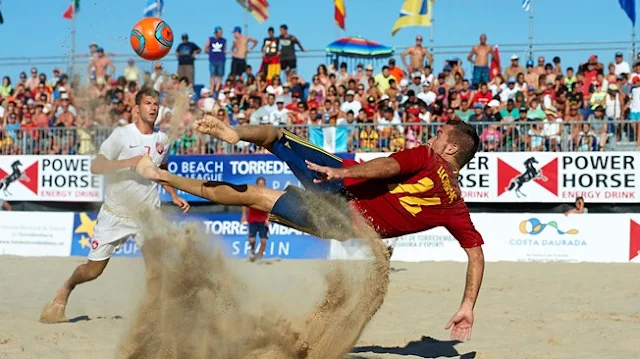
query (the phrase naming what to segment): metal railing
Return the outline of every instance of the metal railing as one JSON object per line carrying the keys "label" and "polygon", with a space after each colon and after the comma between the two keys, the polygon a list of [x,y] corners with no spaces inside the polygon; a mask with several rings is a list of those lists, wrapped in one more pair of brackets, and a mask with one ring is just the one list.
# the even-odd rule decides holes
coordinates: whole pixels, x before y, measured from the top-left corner
{"label": "metal railing", "polygon": [[[529,151],[561,151],[640,150],[640,141],[637,133],[640,128],[640,122],[602,120],[593,122],[550,122],[544,121],[504,122],[472,122],[480,138],[480,151],[512,152]],[[347,152],[394,152],[423,144],[435,135],[442,123],[398,123],[388,124],[356,123],[338,126],[322,125],[300,125],[280,126],[311,142],[319,142],[316,136],[309,136],[311,131],[317,131],[322,128],[336,127],[336,148],[346,149]],[[27,128],[13,129],[9,126],[0,131],[0,155],[89,155],[97,153],[101,144],[114,130],[110,127],[68,128]],[[168,133],[171,140],[170,154],[175,155],[204,154],[242,154],[265,153],[267,151],[249,143],[241,142],[235,145],[224,143],[211,136],[199,134],[188,128],[181,128],[177,134]],[[313,143],[321,148],[324,143]]]}

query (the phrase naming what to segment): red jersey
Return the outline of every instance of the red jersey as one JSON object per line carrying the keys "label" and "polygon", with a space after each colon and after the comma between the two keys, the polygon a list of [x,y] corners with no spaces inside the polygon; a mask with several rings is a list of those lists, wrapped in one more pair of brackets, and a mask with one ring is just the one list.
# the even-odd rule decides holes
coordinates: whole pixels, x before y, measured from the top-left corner
{"label": "red jersey", "polygon": [[485,106],[493,99],[492,92],[488,91],[484,94],[482,94],[479,90],[475,95],[473,99],[473,104],[479,103]]}
{"label": "red jersey", "polygon": [[268,218],[269,214],[270,213],[266,212],[256,209],[252,208],[248,208],[247,219],[247,223],[265,223]]}
{"label": "red jersey", "polygon": [[[456,175],[446,161],[427,146],[419,146],[414,148],[398,152],[391,155],[400,165],[400,174],[393,178],[380,180],[345,179],[345,187],[352,196],[352,202],[357,210],[383,238],[390,238],[419,232],[443,226],[455,237],[464,249],[483,245],[483,240],[471,221],[468,209],[462,198]],[[358,163],[354,161],[344,162],[344,168]]]}

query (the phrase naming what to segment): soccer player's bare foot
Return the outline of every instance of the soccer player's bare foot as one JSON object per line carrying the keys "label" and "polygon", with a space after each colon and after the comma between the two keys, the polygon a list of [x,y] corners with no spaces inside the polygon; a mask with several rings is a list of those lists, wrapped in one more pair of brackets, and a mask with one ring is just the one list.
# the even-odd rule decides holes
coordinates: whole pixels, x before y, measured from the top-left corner
{"label": "soccer player's bare foot", "polygon": [[66,304],[69,293],[69,291],[64,287],[57,290],[54,296],[54,299],[47,303],[43,309],[40,315],[39,321],[42,323],[49,324],[68,322],[68,320],[65,314]]}
{"label": "soccer player's bare foot", "polygon": [[161,172],[162,170],[157,167],[152,161],[150,157],[145,155],[145,156],[141,158],[136,166],[135,170],[138,174],[144,178],[152,181],[157,182],[161,181]]}
{"label": "soccer player's bare foot", "polygon": [[240,139],[238,133],[234,129],[223,122],[212,116],[207,115],[202,119],[196,121],[192,124],[193,129],[201,133],[210,135],[230,144],[236,144]]}

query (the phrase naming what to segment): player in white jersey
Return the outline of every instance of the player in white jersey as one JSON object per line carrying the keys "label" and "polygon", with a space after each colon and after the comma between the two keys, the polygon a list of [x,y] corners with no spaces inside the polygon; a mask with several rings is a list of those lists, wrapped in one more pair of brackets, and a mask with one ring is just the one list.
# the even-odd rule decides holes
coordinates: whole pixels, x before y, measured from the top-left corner
{"label": "player in white jersey", "polygon": [[[166,168],[168,158],[169,142],[167,135],[153,127],[159,108],[159,93],[152,89],[145,88],[137,94],[134,111],[139,112],[139,121],[122,127],[117,127],[109,137],[102,143],[98,154],[91,164],[91,173],[104,175],[107,181],[104,201],[98,215],[87,263],[77,267],[73,273],[56,292],[52,301],[46,305],[41,314],[40,321],[46,323],[55,323],[67,321],[64,313],[69,296],[77,285],[96,279],[104,270],[113,254],[130,236],[134,236],[138,242],[142,243],[138,226],[133,217],[143,208],[159,208],[161,203],[158,188],[155,182],[144,179],[135,172],[135,166],[144,155],[148,155],[155,164]],[[173,202],[185,212],[189,210],[189,203],[178,196],[171,186],[163,186],[172,197]]]}

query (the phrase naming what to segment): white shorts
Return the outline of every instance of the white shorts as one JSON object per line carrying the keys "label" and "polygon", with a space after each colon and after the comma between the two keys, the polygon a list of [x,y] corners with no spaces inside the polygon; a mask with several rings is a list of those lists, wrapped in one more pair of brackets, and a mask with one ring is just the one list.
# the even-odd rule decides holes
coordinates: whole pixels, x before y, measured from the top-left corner
{"label": "white shorts", "polygon": [[95,261],[100,261],[108,259],[126,242],[128,238],[133,236],[138,241],[143,241],[139,232],[139,227],[132,219],[119,217],[103,209],[101,209],[97,217],[97,222],[94,229],[94,235],[91,241],[91,250],[88,256],[88,260]]}

